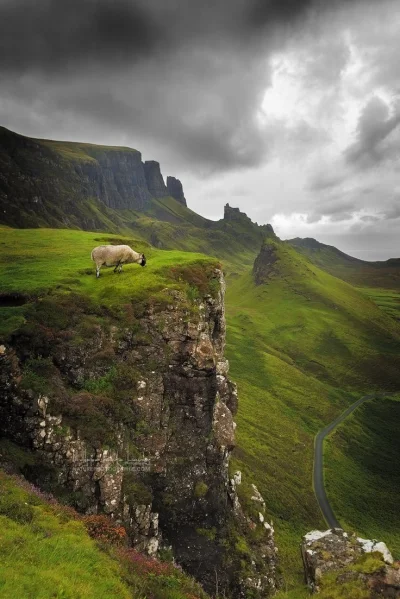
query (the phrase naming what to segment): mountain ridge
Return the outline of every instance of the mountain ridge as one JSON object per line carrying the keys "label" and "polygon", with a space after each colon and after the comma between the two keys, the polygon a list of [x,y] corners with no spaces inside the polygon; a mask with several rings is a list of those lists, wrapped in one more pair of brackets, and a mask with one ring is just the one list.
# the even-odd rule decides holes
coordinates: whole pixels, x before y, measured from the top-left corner
{"label": "mountain ridge", "polygon": [[313,238],[297,238],[286,240],[286,243],[295,248],[297,252],[309,259],[312,263],[321,268],[330,274],[351,284],[362,287],[380,287],[385,288],[400,289],[400,258],[391,258],[385,261],[365,261],[349,255],[333,246],[322,243]]}

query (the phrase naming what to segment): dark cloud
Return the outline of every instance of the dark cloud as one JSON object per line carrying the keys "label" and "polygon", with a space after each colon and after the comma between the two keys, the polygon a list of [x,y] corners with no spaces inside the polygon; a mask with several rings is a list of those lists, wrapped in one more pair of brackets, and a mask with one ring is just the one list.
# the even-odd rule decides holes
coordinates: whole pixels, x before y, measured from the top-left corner
{"label": "dark cloud", "polygon": [[349,163],[356,163],[362,167],[369,167],[374,164],[381,162],[387,157],[391,157],[393,148],[390,144],[385,146],[383,144],[390,134],[396,130],[400,123],[400,114],[397,112],[391,114],[389,106],[378,96],[373,96],[365,106],[359,118],[357,129],[357,139],[355,143],[347,149],[345,154],[346,158]]}
{"label": "dark cloud", "polygon": [[[322,12],[351,4],[345,0],[333,0],[328,4],[321,0],[145,0],[0,0],[0,120],[4,125],[38,137],[63,137],[113,143],[123,138],[125,144],[152,153],[149,158],[167,157],[170,161],[199,175],[258,166],[269,157],[279,141],[295,147],[294,152],[302,152],[323,140],[319,131],[306,123],[288,131],[257,118],[264,93],[270,82],[269,59],[272,52],[285,46],[286,40],[308,20],[315,26]],[[306,66],[317,86],[325,79],[337,76],[345,57],[343,48],[331,48],[322,40],[317,55]],[[370,0],[354,0],[353,4],[366,3]]]}
{"label": "dark cloud", "polygon": [[41,0],[34,2],[27,0],[1,0],[0,5],[0,70],[18,72],[37,70],[45,72],[64,71],[78,64],[86,66],[98,62],[107,64],[114,61],[135,62],[140,57],[154,51],[166,42],[167,36],[160,25],[143,5],[122,0],[111,2],[104,0],[70,0],[66,2],[57,0]]}
{"label": "dark cloud", "polygon": [[261,29],[277,25],[281,22],[292,22],[311,4],[313,0],[229,0],[200,1],[194,0],[45,0],[0,0],[0,69],[21,72],[34,68],[48,73],[78,65],[88,66],[93,63],[107,64],[116,61],[131,64],[143,57],[161,54],[183,46],[189,41],[214,38],[220,41],[228,39],[233,43],[246,43]]}
{"label": "dark cloud", "polygon": [[311,4],[311,0],[267,0],[261,3],[257,0],[118,0],[0,0],[0,75],[2,82],[0,93],[0,118],[7,127],[30,121],[29,129],[15,129],[42,137],[56,137],[55,129],[75,138],[87,131],[92,140],[97,129],[127,138],[127,142],[141,149],[157,146],[161,155],[167,152],[183,165],[191,163],[193,170],[204,173],[259,165],[272,146],[274,131],[267,125],[262,126],[256,117],[264,91],[269,82],[268,57],[280,26],[296,22]]}
{"label": "dark cloud", "polygon": [[390,220],[395,220],[400,218],[400,199],[398,196],[396,199],[396,203],[395,203],[387,208],[384,213],[384,218]]}

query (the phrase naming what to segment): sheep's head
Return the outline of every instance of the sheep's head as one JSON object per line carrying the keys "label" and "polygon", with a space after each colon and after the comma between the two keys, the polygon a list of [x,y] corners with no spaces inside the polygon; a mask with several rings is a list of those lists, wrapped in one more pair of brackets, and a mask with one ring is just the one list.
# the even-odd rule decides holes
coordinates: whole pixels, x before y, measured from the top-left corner
{"label": "sheep's head", "polygon": [[142,267],[144,267],[146,264],[146,258],[144,254],[141,254],[140,258],[140,262],[139,262]]}

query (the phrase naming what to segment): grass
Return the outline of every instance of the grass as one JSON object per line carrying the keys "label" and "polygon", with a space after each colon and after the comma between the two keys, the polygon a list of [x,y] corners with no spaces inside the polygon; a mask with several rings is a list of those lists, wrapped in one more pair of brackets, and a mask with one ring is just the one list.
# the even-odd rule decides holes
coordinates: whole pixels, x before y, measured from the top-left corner
{"label": "grass", "polygon": [[[7,306],[0,306],[0,335],[6,336],[23,323],[30,300],[50,293],[64,294],[75,293],[91,299],[95,304],[111,308],[127,302],[135,303],[145,299],[165,296],[165,290],[172,288],[181,289],[190,289],[190,269],[200,265],[204,269],[208,264],[211,268],[217,264],[216,260],[199,254],[176,251],[167,251],[151,248],[146,242],[109,234],[106,236],[101,234],[70,230],[34,229],[30,230],[2,228],[0,246],[1,251],[0,264],[1,296],[6,299]],[[139,251],[144,251],[148,260],[145,269],[135,265],[125,265],[122,275],[114,274],[112,269],[102,268],[100,279],[96,280],[94,264],[89,256],[94,246],[112,243],[127,243]],[[172,270],[177,265],[189,274],[189,279],[184,280],[184,272],[180,278],[175,277]],[[26,297],[27,304],[19,306],[12,306],[15,295]]]}
{"label": "grass", "polygon": [[400,320],[400,292],[387,289],[366,287],[361,290],[372,300],[387,314],[397,320]]}
{"label": "grass", "polygon": [[126,153],[139,154],[137,150],[128,147],[108,146],[87,143],[71,142],[59,141],[40,139],[35,139],[38,143],[50,149],[65,159],[75,162],[87,162],[96,163],[96,159],[100,157],[105,152],[122,152]]}
{"label": "grass", "polygon": [[398,468],[398,458],[400,451],[400,438],[398,428],[400,416],[400,396],[395,397],[383,397],[364,404],[339,426],[325,443],[326,482],[328,495],[336,514],[347,528],[356,530],[361,536],[385,541],[396,559],[400,559],[400,516],[398,508],[398,494],[400,486],[400,476]]}
{"label": "grass", "polygon": [[104,540],[98,543],[89,536],[85,522],[90,519],[82,519],[69,508],[64,507],[14,476],[9,476],[0,470],[0,598],[37,599],[108,599],[112,597],[116,599],[190,599],[207,599],[206,595],[195,582],[171,564],[164,564],[123,547],[115,546]]}
{"label": "grass", "polygon": [[313,442],[316,432],[361,395],[374,389],[394,389],[400,387],[400,327],[359,291],[314,266],[286,244],[271,242],[277,258],[266,284],[255,287],[250,273],[229,279],[227,299],[228,344],[227,353],[231,366],[231,377],[239,384],[239,404],[237,436],[238,448],[235,453],[235,466],[254,478],[266,501],[270,517],[274,520],[282,567],[288,585],[301,585],[303,577],[299,548],[300,536],[312,529],[325,527],[314,496],[312,485]]}
{"label": "grass", "polygon": [[122,579],[122,570],[115,560],[103,553],[89,537],[82,523],[65,515],[65,513],[47,504],[18,486],[14,479],[0,472],[1,489],[0,500],[0,597],[6,598],[10,597],[44,599],[52,597],[60,599],[76,599],[80,597],[101,599],[108,599],[112,596],[118,599],[127,599],[132,597],[131,591]]}

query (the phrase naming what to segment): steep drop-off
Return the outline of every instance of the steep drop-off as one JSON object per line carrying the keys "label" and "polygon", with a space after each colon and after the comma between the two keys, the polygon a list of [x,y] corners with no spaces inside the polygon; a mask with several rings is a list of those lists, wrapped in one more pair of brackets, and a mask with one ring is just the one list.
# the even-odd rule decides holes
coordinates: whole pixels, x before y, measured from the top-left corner
{"label": "steep drop-off", "polygon": [[[264,519],[265,506],[257,496],[252,513],[245,515],[237,496],[238,478],[230,480],[228,472],[230,454],[235,444],[233,417],[237,409],[236,386],[228,379],[228,364],[224,355],[225,338],[224,285],[223,275],[213,260],[193,261],[181,254],[180,266],[149,264],[149,272],[132,268],[119,277],[108,270],[97,282],[92,272],[82,271],[77,292],[71,292],[71,279],[65,278],[45,293],[29,297],[23,307],[24,323],[4,338],[0,350],[0,424],[2,436],[32,452],[33,460],[22,467],[24,475],[40,487],[55,493],[84,513],[104,513],[124,524],[135,548],[155,555],[160,546],[171,546],[178,563],[200,580],[209,592],[224,591],[231,597],[245,597],[250,588],[255,596],[266,596],[277,584],[275,547],[272,528]],[[153,272],[162,277],[157,291],[153,285],[137,294],[140,283],[149,286]],[[112,303],[107,302],[107,292],[113,289]],[[118,288],[123,276],[129,285]],[[88,284],[86,295],[81,290]]]}

